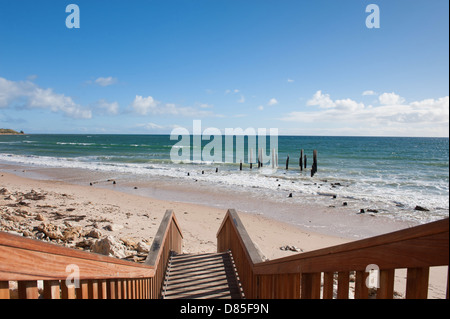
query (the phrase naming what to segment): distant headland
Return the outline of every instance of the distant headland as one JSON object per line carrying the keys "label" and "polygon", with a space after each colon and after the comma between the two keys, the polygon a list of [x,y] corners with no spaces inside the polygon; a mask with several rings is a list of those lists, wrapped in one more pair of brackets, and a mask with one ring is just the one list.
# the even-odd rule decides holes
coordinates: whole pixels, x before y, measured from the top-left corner
{"label": "distant headland", "polygon": [[14,130],[10,129],[6,129],[0,128],[0,135],[22,135],[25,133],[22,131],[18,132]]}

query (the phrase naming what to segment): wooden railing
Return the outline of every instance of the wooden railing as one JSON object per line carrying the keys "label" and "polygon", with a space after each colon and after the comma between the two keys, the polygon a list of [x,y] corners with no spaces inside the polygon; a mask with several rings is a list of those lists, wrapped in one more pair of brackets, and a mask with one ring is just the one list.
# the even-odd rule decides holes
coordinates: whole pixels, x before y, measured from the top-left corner
{"label": "wooden railing", "polygon": [[[0,233],[0,299],[8,299],[14,297],[25,299],[33,299],[41,297],[52,299],[131,299],[160,298],[163,279],[168,257],[170,251],[181,251],[182,234],[172,211],[168,210],[165,214],[148,256],[145,264],[139,264],[97,254],[77,250],[5,233]],[[17,282],[17,296],[12,296],[10,283]],[[38,281],[42,281],[43,290],[38,289]],[[78,280],[79,287],[74,287]]]}
{"label": "wooden railing", "polygon": [[[427,298],[430,266],[449,266],[449,218],[439,221],[387,234],[340,245],[269,261],[263,262],[259,253],[247,233],[236,212],[230,208],[217,234],[218,252],[230,250],[236,263],[236,267],[246,298],[277,298],[330,299],[334,297],[345,299],[349,297],[350,272],[354,274],[354,297],[360,299],[368,298],[369,292],[366,282],[370,269],[378,269],[378,283],[372,292],[380,299],[393,298],[395,269],[407,268],[406,291],[406,298],[411,299]],[[337,276],[337,289],[333,287]],[[447,279],[447,299],[448,297],[448,277]]]}
{"label": "wooden railing", "polygon": [[167,210],[160,225],[146,260],[145,264],[155,269],[155,273],[153,277],[155,285],[152,288],[151,298],[157,299],[161,298],[164,279],[171,252],[182,253],[182,241],[183,237],[177,220],[172,210]]}

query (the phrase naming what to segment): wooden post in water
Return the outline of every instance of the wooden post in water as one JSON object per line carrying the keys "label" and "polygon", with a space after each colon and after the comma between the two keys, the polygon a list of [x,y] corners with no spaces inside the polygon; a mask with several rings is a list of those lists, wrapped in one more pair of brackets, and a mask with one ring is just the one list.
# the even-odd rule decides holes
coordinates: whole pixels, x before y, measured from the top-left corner
{"label": "wooden post in water", "polygon": [[250,149],[250,169],[252,169],[252,164],[253,158],[252,160],[253,155],[253,151],[254,150]]}
{"label": "wooden post in water", "polygon": [[289,162],[289,156],[288,154],[286,161],[286,170],[288,170]]}
{"label": "wooden post in water", "polygon": [[240,161],[240,171],[242,171],[242,158]]}
{"label": "wooden post in water", "polygon": [[261,148],[261,167],[263,167],[263,152],[264,152],[263,148]]}
{"label": "wooden post in water", "polygon": [[300,154],[299,163],[300,171],[303,171],[303,149],[301,149]]}
{"label": "wooden post in water", "polygon": [[275,158],[274,149],[272,149],[272,155],[271,153],[272,157],[271,155],[272,163],[272,169],[276,168],[275,167]]}
{"label": "wooden post in water", "polygon": [[313,163],[311,171],[311,177],[315,176],[314,175],[317,171],[317,150],[314,150],[313,153]]}
{"label": "wooden post in water", "polygon": [[261,150],[262,149],[258,148],[258,170],[261,166]]}
{"label": "wooden post in water", "polygon": [[275,167],[277,170],[278,166],[278,153],[275,152],[275,148],[274,147],[273,151],[275,154]]}
{"label": "wooden post in water", "polygon": [[304,167],[306,170],[307,166],[307,156],[305,153],[304,158]]}

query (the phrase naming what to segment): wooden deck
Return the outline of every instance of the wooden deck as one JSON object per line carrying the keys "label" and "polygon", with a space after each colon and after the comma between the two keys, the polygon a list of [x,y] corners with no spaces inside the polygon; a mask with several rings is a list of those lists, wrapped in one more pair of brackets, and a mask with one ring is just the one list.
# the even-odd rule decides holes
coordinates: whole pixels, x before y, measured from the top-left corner
{"label": "wooden deck", "polygon": [[222,253],[184,254],[171,257],[167,271],[163,292],[163,298],[168,299],[237,299],[241,298],[241,291],[232,259],[228,252]]}

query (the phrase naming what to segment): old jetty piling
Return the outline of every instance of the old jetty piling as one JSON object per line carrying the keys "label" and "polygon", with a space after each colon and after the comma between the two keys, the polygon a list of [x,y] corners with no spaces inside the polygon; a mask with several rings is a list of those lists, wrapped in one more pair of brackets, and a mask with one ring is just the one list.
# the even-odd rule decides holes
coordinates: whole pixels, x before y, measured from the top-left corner
{"label": "old jetty piling", "polygon": [[304,151],[305,150],[301,149],[300,154],[299,163],[300,171],[303,171],[303,161]]}
{"label": "old jetty piling", "polygon": [[314,175],[317,171],[317,150],[314,150],[313,153],[313,163],[311,171],[311,177],[315,176]]}

